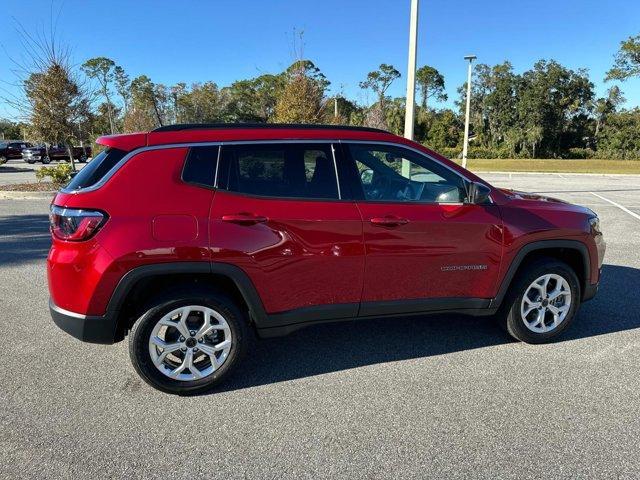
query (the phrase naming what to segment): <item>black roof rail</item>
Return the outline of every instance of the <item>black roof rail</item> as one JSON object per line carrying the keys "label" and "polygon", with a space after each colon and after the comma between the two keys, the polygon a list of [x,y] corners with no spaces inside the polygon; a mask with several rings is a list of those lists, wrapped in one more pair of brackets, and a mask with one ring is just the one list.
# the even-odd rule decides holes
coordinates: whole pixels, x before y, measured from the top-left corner
{"label": "black roof rail", "polygon": [[163,132],[204,129],[316,129],[339,130],[360,131],[382,133],[391,133],[384,130],[374,128],[366,127],[342,125],[314,124],[256,123],[205,123],[201,124],[178,124],[168,125],[156,128],[151,132]]}

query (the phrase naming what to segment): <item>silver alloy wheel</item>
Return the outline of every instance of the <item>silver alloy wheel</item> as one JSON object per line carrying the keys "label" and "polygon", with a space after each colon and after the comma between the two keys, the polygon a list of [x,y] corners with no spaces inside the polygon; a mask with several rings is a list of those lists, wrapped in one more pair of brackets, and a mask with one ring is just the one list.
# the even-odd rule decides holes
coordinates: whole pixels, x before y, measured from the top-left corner
{"label": "silver alloy wheel", "polygon": [[208,307],[197,305],[190,305],[178,308],[166,314],[157,322],[152,331],[149,340],[149,353],[156,368],[166,376],[174,380],[187,381],[197,380],[209,376],[223,365],[227,358],[231,349],[233,339],[229,325],[223,316],[218,312]]}
{"label": "silver alloy wheel", "polygon": [[571,307],[572,296],[570,286],[565,278],[556,274],[546,274],[541,276],[529,285],[521,301],[521,317],[526,327],[534,333],[547,333],[558,327],[565,319]]}

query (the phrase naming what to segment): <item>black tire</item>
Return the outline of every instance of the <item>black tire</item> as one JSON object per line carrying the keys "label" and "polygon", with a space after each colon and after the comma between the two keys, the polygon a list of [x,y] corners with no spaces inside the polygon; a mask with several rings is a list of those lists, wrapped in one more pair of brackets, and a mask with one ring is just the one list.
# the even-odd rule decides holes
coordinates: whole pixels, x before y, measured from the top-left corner
{"label": "black tire", "polygon": [[41,160],[43,164],[50,164],[51,162],[51,158],[48,156],[46,156],[41,159]]}
{"label": "black tire", "polygon": [[[579,280],[573,269],[565,263],[552,258],[539,258],[525,265],[514,280],[505,298],[497,315],[498,320],[503,328],[515,339],[529,344],[539,344],[551,342],[563,333],[571,325],[578,311],[581,295]],[[571,303],[566,316],[556,327],[549,331],[537,333],[531,330],[525,324],[526,320],[522,317],[521,308],[523,297],[528,290],[530,285],[537,279],[548,274],[560,275],[567,282],[571,295]],[[551,323],[548,319],[546,323]]]}
{"label": "black tire", "polygon": [[0,165],[3,164],[7,163],[8,159],[7,157],[3,155],[4,156],[0,156]]}
{"label": "black tire", "polygon": [[[242,312],[228,296],[220,293],[201,292],[163,294],[156,301],[152,302],[146,311],[134,324],[129,334],[129,351],[132,364],[139,375],[150,385],[157,389],[167,393],[183,395],[192,395],[206,393],[229,377],[231,373],[242,359],[253,340],[254,334]],[[189,305],[194,305],[208,307],[222,315],[230,328],[232,341],[231,348],[223,364],[206,377],[195,380],[179,380],[170,378],[161,372],[154,364],[148,347],[150,338],[155,325],[163,316],[180,307]]]}

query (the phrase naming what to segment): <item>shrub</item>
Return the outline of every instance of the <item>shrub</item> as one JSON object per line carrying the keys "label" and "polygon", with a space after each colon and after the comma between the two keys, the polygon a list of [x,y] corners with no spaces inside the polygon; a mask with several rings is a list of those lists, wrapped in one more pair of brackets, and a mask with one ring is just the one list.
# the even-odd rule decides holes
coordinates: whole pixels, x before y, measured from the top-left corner
{"label": "shrub", "polygon": [[590,149],[586,148],[571,148],[563,154],[562,153],[562,158],[573,159],[585,159],[594,158],[594,151]]}
{"label": "shrub", "polygon": [[57,187],[61,187],[67,184],[71,180],[72,174],[72,169],[71,165],[66,163],[50,167],[43,167],[36,171],[35,176],[40,183],[45,177],[50,177],[53,184]]}
{"label": "shrub", "polygon": [[457,147],[444,147],[446,148],[437,149],[436,151],[442,155],[450,159],[454,159],[461,158],[462,154],[462,149]]}
{"label": "shrub", "polygon": [[474,146],[469,148],[468,153],[468,158],[473,159],[495,159],[508,158],[512,157],[508,149],[500,147],[499,148],[483,147],[478,147]]}

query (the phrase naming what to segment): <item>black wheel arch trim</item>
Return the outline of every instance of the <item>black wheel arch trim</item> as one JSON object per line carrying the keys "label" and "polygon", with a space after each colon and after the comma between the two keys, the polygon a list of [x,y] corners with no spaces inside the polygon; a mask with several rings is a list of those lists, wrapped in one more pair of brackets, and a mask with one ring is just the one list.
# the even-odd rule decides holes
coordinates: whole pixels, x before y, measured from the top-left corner
{"label": "black wheel arch trim", "polygon": [[529,254],[536,251],[552,249],[566,249],[578,251],[582,255],[584,270],[583,275],[584,281],[581,287],[582,293],[589,291],[590,281],[590,265],[591,265],[588,248],[585,243],[577,240],[540,240],[523,245],[513,259],[501,282],[500,287],[496,296],[491,303],[491,308],[496,308],[500,306],[517,272],[525,258]]}
{"label": "black wheel arch trim", "polygon": [[145,278],[162,275],[181,274],[218,274],[226,277],[233,281],[248,305],[252,318],[258,323],[264,322],[267,318],[266,312],[256,289],[246,273],[239,267],[226,263],[197,261],[195,262],[176,262],[156,263],[137,267],[130,270],[121,278],[112,294],[107,307],[107,315],[117,315],[120,311],[128,294],[136,283]]}

